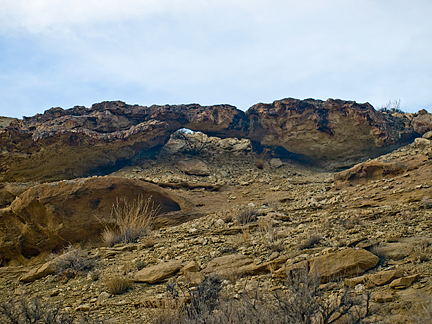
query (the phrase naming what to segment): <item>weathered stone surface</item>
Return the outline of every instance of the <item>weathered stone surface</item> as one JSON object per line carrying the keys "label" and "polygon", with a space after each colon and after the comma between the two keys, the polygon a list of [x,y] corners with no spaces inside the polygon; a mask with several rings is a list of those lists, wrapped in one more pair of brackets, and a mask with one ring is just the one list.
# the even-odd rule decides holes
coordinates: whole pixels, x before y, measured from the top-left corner
{"label": "weathered stone surface", "polygon": [[306,260],[300,262],[285,266],[276,271],[275,270],[274,276],[280,278],[286,278],[289,276],[291,277],[302,272],[306,272],[306,274],[309,270],[309,262]]}
{"label": "weathered stone surface", "polygon": [[[229,105],[201,106],[197,104],[166,106],[132,106],[119,101],[94,104],[91,108],[77,107],[70,109],[55,108],[0,129],[0,181],[49,181],[73,178],[108,172],[120,165],[142,157],[143,152],[160,147],[166,143],[173,132],[180,128],[185,128],[224,138],[246,138],[264,145],[280,146],[302,158],[328,168],[349,166],[357,162],[389,151],[410,141],[421,134],[415,132],[408,119],[384,114],[374,110],[371,105],[331,99],[324,101],[310,99],[302,100],[288,98],[268,104],[256,104],[246,112]],[[226,140],[232,150],[243,150],[251,143]],[[418,116],[417,124],[419,133],[426,129],[420,120],[428,115]]]}
{"label": "weathered stone surface", "polygon": [[153,284],[164,280],[170,277],[177,272],[182,268],[182,262],[178,260],[172,260],[174,261],[165,262],[152,266],[143,269],[137,272],[134,276],[134,282],[143,282]]}
{"label": "weathered stone surface", "polygon": [[413,283],[418,280],[419,276],[420,275],[417,274],[413,275],[396,279],[391,282],[389,286],[391,287],[389,288],[400,289],[404,289],[408,287]]}
{"label": "weathered stone surface", "polygon": [[334,178],[336,182],[341,182],[346,181],[355,183],[373,179],[380,179],[386,176],[394,176],[415,169],[428,160],[428,157],[422,154],[418,154],[402,161],[400,159],[388,160],[384,162],[374,160],[365,162],[358,164],[351,168],[335,174]]}
{"label": "weathered stone surface", "polygon": [[352,288],[359,284],[361,284],[365,282],[366,280],[366,275],[361,276],[352,278],[348,278],[344,280],[344,285]]}
{"label": "weathered stone surface", "polygon": [[192,205],[185,200],[157,186],[139,180],[114,177],[94,177],[83,179],[65,181],[35,185],[19,195],[7,209],[0,210],[0,255],[5,259],[16,259],[20,254],[28,258],[37,255],[43,251],[49,251],[74,242],[92,240],[100,240],[100,234],[103,227],[102,221],[111,222],[111,209],[117,198],[124,198],[128,201],[132,201],[140,195],[145,199],[151,196],[156,206],[161,205],[161,215],[155,220],[164,222],[165,217],[177,219],[187,218],[192,209]]}
{"label": "weathered stone surface", "polygon": [[183,274],[187,272],[196,272],[200,271],[200,267],[199,266],[196,262],[192,261],[183,266],[181,270],[180,269],[180,274]]}
{"label": "weathered stone surface", "polygon": [[199,160],[183,160],[178,162],[178,166],[181,171],[189,175],[206,176],[210,175],[210,172],[207,165],[203,162]]}
{"label": "weathered stone surface", "polygon": [[269,161],[271,162],[269,162],[271,167],[277,168],[282,166],[283,164],[283,162],[278,158],[274,158]]}
{"label": "weathered stone surface", "polygon": [[319,275],[323,283],[330,281],[361,274],[377,265],[379,261],[379,258],[373,254],[363,249],[353,249],[349,248],[336,252],[313,258],[309,260],[310,274]]}
{"label": "weathered stone surface", "polygon": [[391,292],[385,291],[379,291],[375,293],[372,298],[375,302],[381,303],[390,302],[393,300],[393,296]]}
{"label": "weathered stone surface", "polygon": [[218,274],[224,277],[250,275],[256,274],[262,272],[269,271],[254,264],[252,259],[244,255],[238,254],[234,254],[216,258],[209,262],[206,268],[202,270],[202,273],[207,274],[213,273]]}
{"label": "weathered stone surface", "polygon": [[370,276],[369,275],[369,279],[377,286],[380,286],[385,285],[393,281],[394,280],[403,276],[403,271],[399,269],[400,270],[392,270],[379,272]]}
{"label": "weathered stone surface", "polygon": [[323,101],[310,99],[300,100],[289,98],[266,104],[258,104],[251,107],[246,113],[247,117],[250,121],[249,138],[265,145],[280,145],[290,152],[305,156],[315,161],[321,160],[328,166],[349,166],[367,157],[376,156],[394,148],[407,140],[410,141],[414,132],[407,119],[399,118],[376,111],[369,103],[361,104],[351,101],[331,100]]}
{"label": "weathered stone surface", "polygon": [[55,268],[52,262],[47,262],[42,265],[42,266],[34,268],[26,274],[23,275],[20,279],[20,281],[25,282],[31,282],[49,275],[54,273],[55,272]]}
{"label": "weathered stone surface", "polygon": [[426,132],[432,131],[432,114],[429,114],[426,110],[422,110],[415,114],[415,115],[412,121],[413,129],[417,132],[421,134],[428,133]]}

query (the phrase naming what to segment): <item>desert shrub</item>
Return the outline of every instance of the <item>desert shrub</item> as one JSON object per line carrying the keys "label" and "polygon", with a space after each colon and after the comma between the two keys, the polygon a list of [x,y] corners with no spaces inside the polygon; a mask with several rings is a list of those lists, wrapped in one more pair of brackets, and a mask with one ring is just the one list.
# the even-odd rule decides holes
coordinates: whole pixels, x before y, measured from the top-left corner
{"label": "desert shrub", "polygon": [[139,196],[131,203],[124,199],[117,200],[112,209],[112,218],[115,220],[113,224],[104,223],[105,228],[102,233],[102,239],[108,246],[112,246],[118,243],[130,243],[135,242],[140,238],[148,234],[153,224],[155,218],[160,210],[160,206],[155,207],[153,201],[150,196],[148,199],[144,200],[142,196]]}
{"label": "desert shrub", "polygon": [[132,287],[132,282],[130,279],[123,277],[118,276],[108,279],[105,283],[105,285],[109,293],[115,295],[122,294],[124,293]]}
{"label": "desert shrub", "polygon": [[380,266],[384,266],[386,263],[388,258],[386,253],[381,244],[379,244],[372,246],[369,250],[369,252],[373,253],[375,255],[379,258],[379,262],[376,267]]}
{"label": "desert shrub", "polygon": [[423,207],[426,209],[431,209],[432,207],[432,199],[428,198],[430,199],[425,199],[423,202]]}
{"label": "desert shrub", "polygon": [[[245,289],[239,298],[219,296],[219,293],[203,294],[208,299],[200,299],[203,301],[211,299],[210,303],[196,303],[197,307],[192,303],[195,297],[191,296],[191,301],[189,305],[184,303],[184,299],[181,307],[176,307],[169,312],[162,312],[154,322],[159,324],[174,323],[237,324],[243,323],[254,324],[274,324],[278,323],[295,324],[305,324],[356,323],[362,323],[363,319],[369,316],[369,295],[356,295],[348,288],[344,288],[331,297],[325,297],[319,287],[319,278],[310,276],[305,272],[291,276],[287,283],[288,290],[282,291],[273,291],[266,289],[260,290],[258,286],[251,291]],[[180,300],[179,294],[170,293],[168,298],[172,300],[176,298]],[[207,282],[208,287],[214,287],[214,283]]]}
{"label": "desert shrub", "polygon": [[405,111],[401,110],[401,101],[400,99],[398,100],[390,101],[385,105],[381,106],[378,110],[382,112],[389,113],[399,113],[404,114],[404,112]]}
{"label": "desert shrub", "polygon": [[96,260],[88,256],[85,252],[78,248],[72,245],[70,245],[63,250],[63,254],[59,255],[51,255],[53,265],[56,273],[58,276],[62,276],[67,278],[71,278],[79,275],[83,275],[94,269],[96,265]]}
{"label": "desert shrub", "polygon": [[134,263],[137,269],[137,270],[141,270],[147,266],[147,263],[143,260],[136,260]]}
{"label": "desert shrub", "polygon": [[32,297],[34,298],[28,298],[23,295],[18,300],[14,300],[2,303],[0,303],[0,323],[23,324],[61,324],[84,323],[96,323],[84,314],[79,314],[81,315],[67,313],[63,311],[58,307],[46,302],[42,303],[40,298]]}
{"label": "desert shrub", "polygon": [[314,234],[309,237],[305,239],[301,242],[298,245],[298,249],[301,250],[308,249],[313,247],[321,241],[322,237],[322,236],[318,234]]}
{"label": "desert shrub", "polygon": [[172,281],[167,284],[167,305],[174,309],[174,311],[167,310],[163,312],[155,319],[154,323],[162,324],[167,323],[207,323],[207,321],[202,321],[210,316],[219,305],[220,301],[220,292],[222,288],[222,279],[215,275],[207,277],[195,288],[189,288],[187,285]]}
{"label": "desert shrub", "polygon": [[252,208],[246,208],[239,213],[236,218],[237,222],[238,222],[243,225],[253,222],[257,221],[257,219],[258,213],[256,209]]}
{"label": "desert shrub", "polygon": [[415,245],[413,250],[410,255],[410,259],[415,263],[419,263],[423,262],[428,261],[430,260],[430,256],[431,248],[430,250],[431,245],[430,241],[426,239],[423,239]]}
{"label": "desert shrub", "polygon": [[256,163],[256,167],[259,169],[264,169],[264,166],[265,164],[263,159],[258,159]]}

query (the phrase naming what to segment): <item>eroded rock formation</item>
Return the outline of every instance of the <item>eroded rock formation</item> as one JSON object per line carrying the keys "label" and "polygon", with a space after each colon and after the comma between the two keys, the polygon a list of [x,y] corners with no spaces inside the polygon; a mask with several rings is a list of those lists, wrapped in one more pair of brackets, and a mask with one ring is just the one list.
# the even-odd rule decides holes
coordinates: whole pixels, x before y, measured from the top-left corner
{"label": "eroded rock formation", "polygon": [[184,199],[178,197],[155,185],[138,180],[128,179],[117,177],[94,177],[83,179],[55,182],[35,185],[18,195],[9,207],[0,210],[0,256],[5,259],[15,259],[23,256],[27,258],[35,256],[44,251],[49,251],[75,242],[91,240],[100,242],[100,235],[105,223],[110,223],[112,206],[119,197],[131,202],[139,196],[145,199],[151,196],[156,205],[161,205],[161,223],[166,217],[172,221],[181,217],[192,217],[192,206]]}
{"label": "eroded rock formation", "polygon": [[251,139],[264,145],[281,147],[327,169],[348,167],[358,162],[387,152],[412,140],[421,133],[430,130],[430,114],[423,113],[410,118],[391,115],[375,111],[371,105],[331,99],[324,101],[310,99],[302,100],[288,98],[268,104],[258,104],[243,112],[230,105],[202,106],[198,104],[148,107],[128,104],[119,101],[94,104],[91,108],[77,107],[70,109],[54,108],[33,117],[26,118],[20,123],[14,122],[9,126],[0,130],[0,181],[52,181],[105,173],[165,144],[173,132],[180,128],[185,128],[224,138],[234,137]]}

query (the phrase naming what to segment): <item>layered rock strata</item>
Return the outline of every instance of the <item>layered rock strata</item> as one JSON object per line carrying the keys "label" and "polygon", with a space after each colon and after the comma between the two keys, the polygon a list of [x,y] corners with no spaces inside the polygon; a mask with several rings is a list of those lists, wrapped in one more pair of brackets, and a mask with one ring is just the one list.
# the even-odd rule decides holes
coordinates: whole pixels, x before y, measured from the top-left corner
{"label": "layered rock strata", "polygon": [[32,117],[26,118],[20,123],[12,122],[10,126],[0,129],[0,181],[53,181],[106,173],[135,159],[142,158],[150,150],[162,147],[168,140],[173,132],[180,128],[186,128],[222,138],[246,138],[264,145],[282,148],[327,169],[342,168],[389,151],[410,141],[421,133],[430,130],[430,115],[426,113],[410,116],[394,116],[377,111],[369,104],[359,104],[353,101],[331,100],[323,101],[310,99],[302,100],[288,98],[268,104],[257,104],[244,112],[230,105],[202,106],[197,104],[183,105],[147,106],[129,105],[119,101],[95,104],[90,108],[77,106],[71,109],[54,108]]}

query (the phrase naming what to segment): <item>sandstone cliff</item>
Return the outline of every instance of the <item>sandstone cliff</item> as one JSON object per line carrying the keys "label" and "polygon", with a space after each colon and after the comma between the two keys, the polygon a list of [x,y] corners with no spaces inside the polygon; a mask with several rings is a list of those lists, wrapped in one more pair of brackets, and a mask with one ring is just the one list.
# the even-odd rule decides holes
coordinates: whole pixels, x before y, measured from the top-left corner
{"label": "sandstone cliff", "polygon": [[244,112],[230,105],[202,106],[197,104],[154,106],[127,105],[121,101],[96,103],[90,108],[78,106],[71,109],[53,108],[41,114],[26,118],[20,123],[16,122],[0,130],[0,181],[52,181],[98,174],[105,174],[164,145],[175,130],[185,128],[223,138],[233,137],[247,138],[266,146],[280,147],[325,169],[345,168],[354,164],[390,151],[407,143],[431,129],[430,114],[425,113],[411,116],[394,116],[376,111],[370,104],[359,104],[353,101],[331,100],[323,101],[310,99],[302,100],[288,98],[268,104],[257,104]]}

